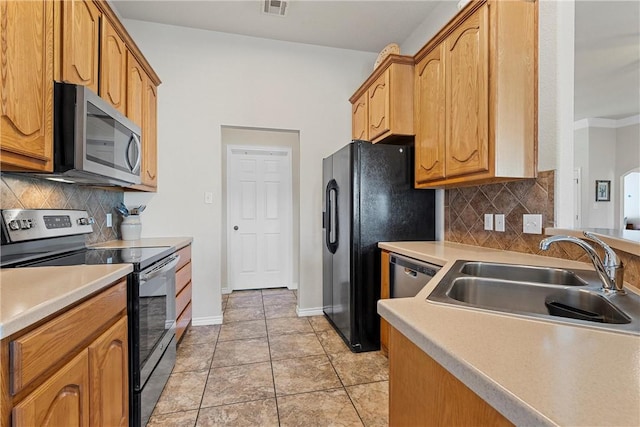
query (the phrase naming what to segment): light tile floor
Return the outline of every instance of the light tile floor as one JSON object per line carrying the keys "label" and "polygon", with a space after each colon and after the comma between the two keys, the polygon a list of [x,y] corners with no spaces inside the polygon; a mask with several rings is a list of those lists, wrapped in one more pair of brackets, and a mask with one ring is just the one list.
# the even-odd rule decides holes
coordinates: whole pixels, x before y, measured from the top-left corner
{"label": "light tile floor", "polygon": [[179,346],[176,365],[150,420],[148,426],[319,426],[388,426],[388,361],[380,352],[352,353],[323,316],[296,317],[296,292],[282,288],[236,292],[223,296],[224,325],[191,327]]}

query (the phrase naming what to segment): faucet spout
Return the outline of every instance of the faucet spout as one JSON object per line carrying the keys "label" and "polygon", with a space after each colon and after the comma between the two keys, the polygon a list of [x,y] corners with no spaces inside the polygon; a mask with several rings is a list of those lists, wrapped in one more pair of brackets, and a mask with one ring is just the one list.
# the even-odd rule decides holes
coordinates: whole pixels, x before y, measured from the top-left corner
{"label": "faucet spout", "polygon": [[[588,255],[602,283],[602,286],[605,291],[615,291],[624,294],[622,280],[618,284],[616,274],[613,274],[613,278],[605,266],[594,248],[583,240],[572,236],[557,235],[546,238],[540,241],[540,250],[548,250],[551,244],[559,242],[567,242],[572,243],[582,248]],[[614,252],[613,256],[617,263],[617,258]],[[609,260],[611,260],[610,256],[608,256]]]}

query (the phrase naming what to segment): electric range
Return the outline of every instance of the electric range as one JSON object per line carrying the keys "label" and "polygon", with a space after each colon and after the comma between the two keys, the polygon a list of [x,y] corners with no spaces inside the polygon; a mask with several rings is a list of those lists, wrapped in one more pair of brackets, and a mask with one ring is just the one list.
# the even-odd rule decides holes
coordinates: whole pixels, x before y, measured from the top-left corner
{"label": "electric range", "polygon": [[127,302],[129,358],[130,425],[136,427],[146,424],[174,365],[176,352],[175,339],[175,268],[180,258],[172,247],[91,248],[85,245],[85,235],[92,232],[94,221],[85,210],[34,210],[12,209],[1,211],[1,244],[0,267],[7,268],[112,264],[129,263],[133,265],[133,271],[127,278]]}

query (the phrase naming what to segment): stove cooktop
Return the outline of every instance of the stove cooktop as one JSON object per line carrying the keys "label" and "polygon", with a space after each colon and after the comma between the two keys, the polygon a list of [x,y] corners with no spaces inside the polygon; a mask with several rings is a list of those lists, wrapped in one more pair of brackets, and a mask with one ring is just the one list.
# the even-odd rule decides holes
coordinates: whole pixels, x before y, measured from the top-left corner
{"label": "stove cooktop", "polygon": [[134,265],[134,271],[138,271],[143,269],[164,258],[174,252],[173,247],[146,247],[144,248],[93,249],[82,250],[57,256],[43,260],[30,261],[16,266],[17,267],[54,266],[89,265],[114,264],[130,263]]}

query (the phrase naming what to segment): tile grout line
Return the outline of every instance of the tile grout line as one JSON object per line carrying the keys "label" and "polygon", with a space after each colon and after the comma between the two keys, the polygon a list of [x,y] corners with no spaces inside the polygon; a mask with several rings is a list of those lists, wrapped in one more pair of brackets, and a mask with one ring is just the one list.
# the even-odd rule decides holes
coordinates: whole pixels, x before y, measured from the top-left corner
{"label": "tile grout line", "polygon": [[347,390],[345,385],[342,379],[338,373],[334,365],[330,355],[320,340],[318,333],[319,331],[314,330],[317,338],[320,342],[323,349],[328,359],[331,366],[339,380],[342,387],[357,415],[361,422],[363,426],[365,425],[364,421]]}
{"label": "tile grout line", "polygon": [[[279,406],[278,403],[278,394],[277,396],[275,377],[273,366],[273,360],[270,349],[271,348],[270,344],[270,336],[266,316],[266,312],[264,303],[264,299],[262,299],[263,304],[262,304],[265,323],[265,328],[267,336],[267,344],[269,355],[269,362],[271,369],[273,388],[274,397],[276,408],[276,413],[278,422],[278,426],[281,426]],[[264,296],[264,295],[261,291],[261,295]]]}
{"label": "tile grout line", "polygon": [[[200,415],[202,407],[202,405],[209,381],[209,379],[211,376],[211,372],[214,359],[217,348],[219,336],[222,328],[221,324],[216,336],[216,340],[213,352],[211,356],[211,360],[209,364],[209,368],[207,370],[207,378],[206,378],[199,405],[198,404],[197,411],[196,419],[193,427],[196,427],[200,419]],[[226,310],[226,303],[225,308]],[[224,309],[223,312],[224,314]]]}

